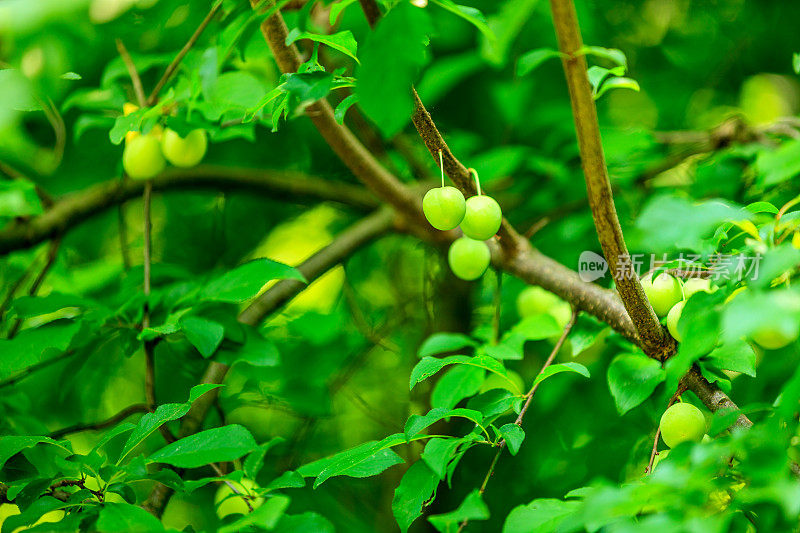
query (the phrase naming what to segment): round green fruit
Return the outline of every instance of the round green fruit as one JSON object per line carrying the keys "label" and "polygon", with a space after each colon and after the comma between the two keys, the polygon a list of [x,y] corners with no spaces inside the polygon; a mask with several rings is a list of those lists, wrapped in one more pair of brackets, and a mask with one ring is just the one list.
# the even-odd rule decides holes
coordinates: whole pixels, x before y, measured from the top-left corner
{"label": "round green fruit", "polygon": [[486,270],[490,264],[491,254],[489,249],[485,242],[476,240],[466,237],[461,237],[453,242],[450,247],[448,254],[448,262],[453,273],[458,277],[465,280],[474,280],[480,277]]}
{"label": "round green fruit", "polygon": [[645,293],[654,310],[659,317],[664,317],[674,305],[683,299],[683,292],[679,281],[674,277],[666,273],[662,273],[653,281],[651,273],[641,279],[641,283]]}
{"label": "round green fruit", "polygon": [[423,211],[427,219],[432,226],[439,230],[445,231],[454,229],[461,223],[464,218],[466,207],[466,203],[463,195],[457,188],[450,186],[439,187],[428,191],[423,200]]}
{"label": "round green fruit", "polygon": [[235,487],[239,494],[236,494],[227,483],[223,483],[217,491],[214,500],[218,517],[221,519],[233,514],[247,514],[251,511],[242,495],[248,499],[253,509],[260,507],[264,501],[264,498],[256,496],[255,491],[258,487],[253,481],[243,478],[241,482],[229,481],[229,483]]}
{"label": "round green fruit", "polygon": [[701,292],[711,293],[717,290],[717,287],[712,287],[709,279],[697,278],[688,278],[683,284],[684,299],[689,299],[694,294]]}
{"label": "round green fruit", "polygon": [[184,138],[180,137],[175,131],[168,128],[164,131],[161,143],[161,148],[166,159],[172,164],[178,167],[188,168],[196,165],[204,158],[207,148],[207,139],[206,132],[201,129],[196,129],[192,131]]}
{"label": "round green fruit", "polygon": [[529,286],[520,292],[517,298],[516,304],[518,313],[521,318],[525,318],[542,314],[548,314],[554,317],[559,326],[563,328],[570,320],[572,314],[571,305],[554,294],[538,286]]}
{"label": "round green fruit", "polygon": [[667,322],[667,327],[670,333],[678,342],[683,342],[677,327],[679,321],[686,301],[680,301],[672,307],[667,315],[666,324]]}
{"label": "round green fruit", "polygon": [[661,437],[668,447],[672,448],[684,442],[689,441],[700,442],[705,434],[706,427],[706,423],[704,415],[698,408],[691,404],[684,402],[680,402],[673,405],[666,410],[662,416],[660,422]]}
{"label": "round green fruit", "polygon": [[764,348],[770,350],[776,350],[786,346],[798,338],[798,334],[797,330],[789,333],[780,328],[767,326],[759,329],[751,334],[751,339]]}
{"label": "round green fruit", "polygon": [[125,171],[132,179],[143,180],[147,180],[156,176],[165,168],[166,164],[158,139],[152,134],[147,134],[139,135],[127,142],[123,152],[123,166]]}
{"label": "round green fruit", "polygon": [[466,209],[464,217],[460,224],[460,226],[465,236],[481,241],[489,239],[496,234],[501,225],[502,219],[502,212],[500,206],[493,198],[483,195],[477,195],[466,200]]}

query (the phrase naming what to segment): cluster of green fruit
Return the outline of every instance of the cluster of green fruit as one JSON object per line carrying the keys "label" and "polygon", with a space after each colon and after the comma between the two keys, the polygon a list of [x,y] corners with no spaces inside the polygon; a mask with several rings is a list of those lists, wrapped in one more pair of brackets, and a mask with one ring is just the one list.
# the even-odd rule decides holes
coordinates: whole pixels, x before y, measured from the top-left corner
{"label": "cluster of green fruit", "polygon": [[[708,279],[698,278],[689,278],[683,282],[667,273],[661,273],[654,280],[651,273],[646,275],[641,279],[642,287],[656,314],[661,318],[666,317],[666,324],[670,334],[681,343],[682,339],[677,327],[686,301],[693,295],[699,292],[711,293],[717,290]],[[790,335],[777,328],[765,327],[751,333],[751,340],[766,349],[773,350],[783,348],[796,339],[797,335]],[[746,288],[742,287],[735,291],[729,296],[728,301]]]}
{"label": "cluster of green fruit", "polygon": [[[147,133],[128,132],[123,153],[123,167],[127,175],[133,179],[142,180],[148,180],[154,177],[165,169],[167,161],[177,167],[188,168],[196,165],[204,158],[207,148],[207,136],[205,131],[201,129],[196,129],[190,132],[186,137],[182,137],[172,129],[166,128],[157,125]],[[139,109],[134,105],[126,103],[122,110],[127,115]]]}
{"label": "cluster of green fruit", "polygon": [[485,241],[494,236],[500,228],[502,220],[502,212],[498,203],[492,198],[481,193],[477,172],[469,168],[475,177],[478,194],[465,200],[464,196],[457,188],[444,185],[444,178],[442,172],[442,187],[429,190],[423,200],[423,211],[428,221],[434,228],[444,231],[448,231],[460,226],[463,236],[453,242],[448,253],[448,261],[451,269],[456,276],[465,280],[474,280],[482,276],[490,264],[491,254],[488,246]]}

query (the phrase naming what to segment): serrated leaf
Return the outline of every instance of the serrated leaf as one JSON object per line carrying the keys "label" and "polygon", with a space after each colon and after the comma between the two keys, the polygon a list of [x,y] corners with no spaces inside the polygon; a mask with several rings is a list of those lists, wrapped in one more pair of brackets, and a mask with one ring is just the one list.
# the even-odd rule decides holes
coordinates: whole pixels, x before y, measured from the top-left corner
{"label": "serrated leaf", "polygon": [[436,475],[440,480],[444,480],[447,472],[447,465],[453,458],[458,448],[466,440],[459,438],[453,437],[451,438],[434,438],[429,440],[426,444],[422,454],[421,458]]}
{"label": "serrated leaf", "polygon": [[345,54],[353,59],[358,63],[357,50],[357,43],[353,35],[349,30],[345,31],[341,31],[333,34],[317,34],[309,32],[305,32],[295,28],[287,35],[286,42],[287,46],[292,44],[298,40],[306,39],[321,43],[326,45]]}
{"label": "serrated leaf", "polygon": [[466,520],[475,521],[488,519],[490,515],[489,510],[483,501],[479,491],[475,489],[468,495],[457,509],[448,513],[430,516],[428,520],[439,532],[448,533],[455,530],[462,521]]}
{"label": "serrated leaf", "polygon": [[405,438],[409,441],[423,430],[433,424],[445,418],[453,417],[466,418],[480,427],[483,421],[483,417],[481,413],[475,410],[460,408],[456,409],[434,408],[424,415],[411,415],[408,419],[405,425],[404,430]]}
{"label": "serrated leaf", "polygon": [[392,512],[402,533],[406,533],[411,524],[422,514],[423,507],[430,502],[439,482],[437,475],[429,468],[425,462],[420,460],[411,465],[404,475],[394,494],[392,502]]}
{"label": "serrated leaf", "polygon": [[407,2],[401,2],[388,12],[369,35],[360,53],[361,63],[357,73],[358,82],[356,90],[361,108],[387,139],[394,136],[409,122],[414,106],[411,90],[421,68],[427,63],[426,44],[431,25],[427,10],[418,8]]}
{"label": "serrated leaf", "polygon": [[511,455],[516,455],[518,452],[525,437],[525,431],[518,425],[511,422],[500,427],[498,431],[505,442]]}
{"label": "serrated leaf", "polygon": [[548,366],[535,378],[533,386],[535,386],[554,375],[565,372],[570,372],[577,373],[585,377],[590,378],[590,371],[584,365],[574,362],[569,362],[567,363],[562,363]]}
{"label": "serrated leaf", "polygon": [[446,366],[453,364],[462,364],[482,368],[498,375],[504,378],[516,387],[511,380],[508,379],[506,370],[502,363],[488,356],[480,355],[474,357],[459,355],[442,358],[423,357],[411,372],[410,383],[410,389],[413,389],[416,384],[430,377]]}
{"label": "serrated leaf", "polygon": [[149,461],[163,463],[183,468],[194,468],[215,462],[233,461],[242,457],[257,447],[256,441],[247,429],[240,425],[232,424],[221,427],[206,430],[171,443],[149,456]]}
{"label": "serrated leaf", "polygon": [[[351,449],[332,456],[325,467],[316,478],[313,487],[316,488],[330,478],[339,475],[344,475],[353,469],[356,469],[369,459],[392,447],[406,442],[404,434],[399,433],[390,436],[380,441],[371,441]],[[379,466],[383,467],[381,471],[397,463],[392,456],[389,461],[382,460]],[[375,475],[374,471],[370,469],[370,475]],[[302,468],[297,471],[302,473]],[[384,457],[379,455],[381,459]]]}
{"label": "serrated leaf", "polygon": [[665,378],[665,373],[659,362],[642,354],[621,354],[614,358],[609,366],[607,376],[608,384],[618,412],[622,415],[639,405],[651,395],[656,388]]}
{"label": "serrated leaf", "polygon": [[221,324],[203,317],[195,316],[188,316],[181,319],[180,325],[187,339],[198,351],[205,358],[211,357],[218,348],[224,337],[225,329]]}
{"label": "serrated leaf", "polygon": [[208,283],[202,290],[200,294],[200,299],[237,303],[243,302],[257,295],[267,282],[277,279],[293,279],[306,282],[302,274],[296,269],[288,265],[267,259],[262,258],[245,263],[229,271]]}
{"label": "serrated leaf", "polygon": [[530,73],[550,58],[557,58],[561,56],[561,53],[556,50],[545,48],[540,49],[532,50],[520,56],[517,62],[516,72],[517,76],[524,76]]}
{"label": "serrated leaf", "polygon": [[473,347],[478,345],[477,341],[464,334],[456,333],[435,333],[428,337],[419,348],[418,355],[419,358],[460,350],[464,348]]}

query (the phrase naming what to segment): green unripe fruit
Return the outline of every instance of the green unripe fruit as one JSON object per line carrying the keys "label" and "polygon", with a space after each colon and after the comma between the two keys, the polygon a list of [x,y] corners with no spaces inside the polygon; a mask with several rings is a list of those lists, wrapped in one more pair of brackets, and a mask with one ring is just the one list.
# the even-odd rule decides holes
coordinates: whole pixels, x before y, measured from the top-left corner
{"label": "green unripe fruit", "polygon": [[168,128],[164,131],[161,143],[161,148],[166,159],[172,164],[178,167],[186,168],[195,166],[204,158],[207,148],[207,139],[206,132],[201,129],[196,129],[190,132],[185,138],[181,138],[175,131]]}
{"label": "green unripe fruit", "polygon": [[147,180],[156,176],[165,168],[166,164],[158,139],[153,134],[144,134],[137,136],[126,143],[123,153],[123,166],[125,171],[132,179],[143,180]]}
{"label": "green unripe fruit", "polygon": [[572,312],[571,305],[554,294],[538,286],[529,286],[519,293],[516,303],[518,313],[521,318],[543,314],[550,314],[563,329],[571,318]]}
{"label": "green unripe fruit", "polygon": [[423,198],[423,211],[427,219],[432,226],[439,230],[445,231],[454,229],[461,223],[464,218],[466,207],[466,203],[463,194],[457,188],[450,186],[442,187],[429,190]]}
{"label": "green unripe fruit", "polygon": [[474,280],[480,277],[486,270],[490,264],[491,254],[489,249],[485,242],[476,240],[466,237],[461,237],[451,244],[448,254],[448,262],[453,273],[458,277],[465,280]]}
{"label": "green unripe fruit", "polygon": [[662,416],[660,422],[661,435],[664,442],[671,448],[687,441],[700,442],[705,434],[706,424],[705,418],[703,414],[698,408],[691,404],[684,402],[680,402],[673,405],[666,410]]}
{"label": "green unripe fruit", "polygon": [[770,350],[776,350],[785,347],[799,337],[796,329],[793,333],[788,333],[780,328],[767,326],[759,329],[751,334],[751,339],[764,348]]}
{"label": "green unripe fruit", "polygon": [[228,484],[224,483],[220,486],[216,493],[214,501],[215,501],[217,515],[221,519],[233,514],[248,514],[250,509],[242,496],[246,497],[254,510],[259,507],[264,503],[264,498],[256,496],[255,491],[258,487],[254,481],[244,478],[240,482],[230,481],[228,482],[235,487],[239,494],[235,493]]}
{"label": "green unripe fruit", "polygon": [[667,327],[670,333],[678,342],[682,342],[682,338],[679,334],[677,326],[681,316],[685,301],[680,301],[672,307],[668,313],[666,323],[667,323]]}
{"label": "green unripe fruit", "polygon": [[666,273],[662,273],[653,281],[651,273],[641,279],[641,284],[646,295],[654,310],[659,317],[664,317],[674,305],[683,299],[683,294],[680,283],[676,278]]}
{"label": "green unripe fruit", "polygon": [[694,294],[700,292],[712,293],[717,290],[717,287],[712,287],[710,280],[701,278],[688,278],[683,284],[684,299],[689,299]]}
{"label": "green unripe fruit", "polygon": [[466,200],[466,211],[460,226],[465,236],[481,241],[487,240],[496,234],[500,227],[502,220],[502,212],[500,206],[493,198],[483,195],[477,195]]}

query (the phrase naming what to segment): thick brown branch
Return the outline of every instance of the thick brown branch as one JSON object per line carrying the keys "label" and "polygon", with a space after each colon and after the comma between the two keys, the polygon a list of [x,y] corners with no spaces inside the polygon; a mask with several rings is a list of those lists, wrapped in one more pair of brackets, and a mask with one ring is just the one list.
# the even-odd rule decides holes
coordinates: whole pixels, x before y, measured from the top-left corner
{"label": "thick brown branch", "polygon": [[596,109],[587,73],[587,65],[585,57],[580,51],[583,47],[573,0],[551,0],[550,4],[567,82],[587,188],[589,203],[600,243],[623,302],[639,334],[643,350],[650,355],[662,360],[674,351],[674,340],[666,334],[644,293],[638,278],[629,267],[631,263],[614,204],[612,192],[603,152]]}
{"label": "thick brown branch", "polygon": [[[310,257],[297,268],[310,283],[367,244],[389,231],[396,223],[396,216],[390,211],[382,209],[358,222],[343,232],[329,245]],[[279,309],[292,298],[302,291],[308,285],[294,280],[284,280],[273,286],[248,306],[239,316],[239,322],[251,325],[257,325],[269,314]],[[197,400],[182,421],[178,439],[195,433],[202,427],[203,421],[216,399],[216,391],[211,391]],[[161,516],[172,494],[171,489],[158,483],[143,506],[156,516]],[[222,383],[228,371],[228,366],[213,361],[207,368],[201,383]]]}
{"label": "thick brown branch", "polygon": [[[376,208],[377,203],[373,196],[360,187],[349,184],[318,179],[299,172],[276,170],[243,169],[204,166],[188,170],[170,169],[152,181],[153,191],[183,190],[217,190],[229,192],[248,191],[279,200],[318,200],[339,202],[364,211]],[[43,214],[25,221],[12,222],[0,231],[0,254],[29,247],[65,232],[78,224],[107,209],[143,194],[143,181],[131,180],[111,180],[91,187],[83,191],[70,194],[60,199]]]}

